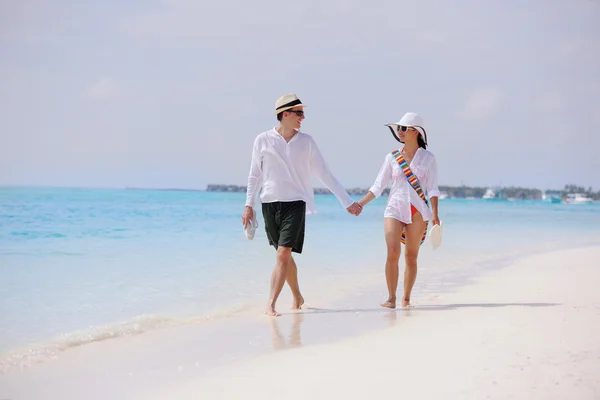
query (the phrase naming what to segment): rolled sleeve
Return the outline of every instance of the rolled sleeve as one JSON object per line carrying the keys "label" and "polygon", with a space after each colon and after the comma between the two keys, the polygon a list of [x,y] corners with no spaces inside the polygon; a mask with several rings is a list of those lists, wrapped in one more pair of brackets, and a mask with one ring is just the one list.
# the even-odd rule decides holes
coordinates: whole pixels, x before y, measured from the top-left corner
{"label": "rolled sleeve", "polygon": [[386,189],[392,176],[392,167],[390,161],[390,155],[388,154],[385,158],[384,162],[380,169],[377,177],[374,183],[369,190],[371,192],[376,196],[374,197],[380,197],[385,189]]}
{"label": "rolled sleeve", "polygon": [[428,170],[427,179],[427,194],[429,198],[434,197],[439,197],[440,193],[438,186],[438,179],[437,162],[434,156],[433,157]]}

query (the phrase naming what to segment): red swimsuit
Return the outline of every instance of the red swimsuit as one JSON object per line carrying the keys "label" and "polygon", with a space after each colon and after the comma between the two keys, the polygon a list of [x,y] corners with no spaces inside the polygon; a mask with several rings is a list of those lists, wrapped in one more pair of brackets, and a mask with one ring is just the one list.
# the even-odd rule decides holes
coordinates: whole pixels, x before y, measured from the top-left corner
{"label": "red swimsuit", "polygon": [[411,203],[411,216],[414,217],[414,216],[418,211]]}

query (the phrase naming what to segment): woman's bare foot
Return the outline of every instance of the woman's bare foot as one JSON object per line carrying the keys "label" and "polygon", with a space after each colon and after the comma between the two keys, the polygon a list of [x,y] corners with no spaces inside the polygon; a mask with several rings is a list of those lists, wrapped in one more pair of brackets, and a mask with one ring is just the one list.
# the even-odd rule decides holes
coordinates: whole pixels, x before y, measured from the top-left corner
{"label": "woman's bare foot", "polygon": [[381,306],[386,308],[395,309],[396,307],[396,299],[394,298],[389,298],[388,300],[380,304]]}
{"label": "woman's bare foot", "polygon": [[266,308],[265,313],[267,315],[276,317],[282,315],[278,313],[277,313],[275,309],[274,305],[273,305],[269,303]]}
{"label": "woman's bare foot", "polygon": [[402,304],[402,308],[410,308],[414,307],[410,304],[410,300],[408,299],[403,299]]}
{"label": "woman's bare foot", "polygon": [[294,298],[291,309],[295,309],[298,310],[302,308],[302,306],[304,303],[304,299],[301,295],[299,299],[295,298]]}

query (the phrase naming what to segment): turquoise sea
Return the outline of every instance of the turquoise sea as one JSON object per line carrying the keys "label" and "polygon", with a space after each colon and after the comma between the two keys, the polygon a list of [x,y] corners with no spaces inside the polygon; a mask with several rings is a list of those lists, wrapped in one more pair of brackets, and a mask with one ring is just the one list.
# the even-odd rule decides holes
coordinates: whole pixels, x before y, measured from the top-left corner
{"label": "turquoise sea", "polygon": [[[247,241],[240,222],[246,194],[190,191],[132,190],[0,187],[0,355],[68,341],[79,344],[171,326],[261,310],[266,300],[275,252],[267,244],[261,215],[255,240]],[[507,260],[534,252],[557,248],[600,243],[600,204],[575,205],[555,204],[538,201],[447,200],[440,201],[440,216],[444,225],[444,240],[441,248],[434,251],[425,243],[422,247],[414,299],[464,284],[471,278],[490,269],[501,267]],[[371,308],[385,298],[383,219],[386,197],[372,201],[358,218],[348,214],[333,195],[317,195],[316,200],[318,214],[308,217],[304,254],[297,256],[301,285],[308,303],[347,298],[349,303]],[[361,287],[372,286],[379,297],[365,297]]]}

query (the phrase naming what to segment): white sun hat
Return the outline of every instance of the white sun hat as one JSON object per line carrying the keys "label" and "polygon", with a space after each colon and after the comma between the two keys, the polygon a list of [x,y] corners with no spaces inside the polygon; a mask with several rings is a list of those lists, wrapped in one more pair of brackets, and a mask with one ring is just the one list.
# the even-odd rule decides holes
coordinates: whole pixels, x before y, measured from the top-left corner
{"label": "white sun hat", "polygon": [[394,123],[386,124],[390,129],[393,135],[396,140],[402,143],[397,135],[399,127],[403,126],[412,127],[418,130],[422,138],[427,146],[427,136],[424,124],[423,118],[419,114],[412,112],[406,112],[399,122]]}
{"label": "white sun hat", "polygon": [[435,250],[441,246],[442,242],[442,223],[441,220],[439,225],[433,225],[429,232],[428,238],[431,244],[433,249]]}

